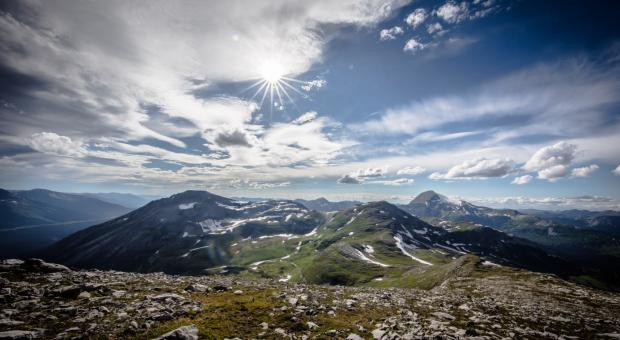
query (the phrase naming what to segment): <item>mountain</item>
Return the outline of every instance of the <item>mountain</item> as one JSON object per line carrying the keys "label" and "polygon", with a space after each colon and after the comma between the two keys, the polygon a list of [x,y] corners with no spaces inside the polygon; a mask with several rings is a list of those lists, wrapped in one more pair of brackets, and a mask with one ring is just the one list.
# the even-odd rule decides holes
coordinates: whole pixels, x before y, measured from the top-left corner
{"label": "mountain", "polygon": [[160,198],[156,196],[142,196],[126,193],[118,193],[111,192],[107,193],[83,193],[79,195],[95,198],[102,201],[111,203],[134,209],[138,208],[148,203],[153,200]]}
{"label": "mountain", "polygon": [[46,247],[58,240],[80,229],[129,212],[129,208],[90,197],[86,197],[78,194],[70,194],[40,189],[21,191],[7,191],[0,188],[0,258],[29,256],[39,249]]}
{"label": "mountain", "polygon": [[416,216],[423,218],[445,220],[456,222],[466,222],[487,225],[494,225],[503,224],[511,220],[520,214],[518,211],[509,209],[495,209],[474,205],[463,200],[451,199],[432,191],[427,191],[420,194],[409,203],[401,206],[402,209]]}
{"label": "mountain", "polygon": [[300,250],[286,258],[284,262],[293,262],[293,272],[288,274],[302,281],[314,283],[345,284],[371,284],[395,286],[412,286],[429,288],[454,275],[467,275],[478,256],[494,262],[512,266],[559,273],[559,269],[565,270],[566,264],[550,256],[527,242],[488,228],[473,229],[466,232],[453,233],[431,225],[386,202],[373,202],[340,212],[319,228],[314,235],[300,240]]}
{"label": "mountain", "polygon": [[386,202],[372,202],[331,214],[328,220],[321,214],[293,201],[246,202],[233,200],[203,191],[187,191],[148,204],[123,216],[78,232],[58,242],[42,254],[47,259],[74,267],[109,269],[144,272],[161,271],[174,274],[201,274],[234,273],[247,278],[275,278],[283,281],[353,285],[382,285],[430,288],[455,275],[466,275],[472,272],[480,257],[492,265],[505,265],[566,275],[567,264],[547,254],[529,242],[489,228],[472,228],[468,230],[453,232],[429,224]]}
{"label": "mountain", "polygon": [[[430,223],[448,230],[465,230],[485,226],[531,242],[548,253],[559,256],[581,268],[585,268],[603,282],[612,282],[616,285],[620,285],[620,274],[615,264],[620,260],[620,227],[617,211],[593,212],[582,210],[572,210],[557,212],[534,210],[519,211],[508,209],[496,209],[474,205],[462,200],[453,200],[432,191],[427,191],[419,195],[409,203],[400,207]],[[592,280],[590,276],[585,280]]]}
{"label": "mountain", "polygon": [[318,211],[323,212],[333,212],[351,208],[356,206],[362,203],[358,201],[337,201],[335,202],[329,201],[323,197],[312,200],[297,199],[294,201],[303,205],[309,209]]}
{"label": "mountain", "polygon": [[19,227],[42,224],[48,224],[115,217],[131,210],[127,207],[103,201],[99,199],[76,194],[70,194],[41,189],[22,191],[2,191],[0,202],[0,229]]}
{"label": "mountain", "polygon": [[78,267],[108,268],[143,272],[162,271],[173,273],[203,273],[207,268],[229,264],[232,255],[232,244],[252,238],[277,234],[301,234],[309,232],[323,221],[322,215],[308,210],[300,204],[290,201],[245,202],[232,200],[203,191],[188,191],[166,198],[154,201],[123,216],[78,232],[60,241],[44,252],[44,256],[59,262]]}

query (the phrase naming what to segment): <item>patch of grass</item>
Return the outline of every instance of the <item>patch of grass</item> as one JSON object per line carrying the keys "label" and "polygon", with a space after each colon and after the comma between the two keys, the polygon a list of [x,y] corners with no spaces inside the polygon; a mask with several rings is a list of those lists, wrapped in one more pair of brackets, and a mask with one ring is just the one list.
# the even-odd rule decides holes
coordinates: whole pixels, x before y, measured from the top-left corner
{"label": "patch of grass", "polygon": [[[159,325],[142,334],[138,335],[137,339],[149,339],[153,338],[182,326],[194,324],[198,327],[200,339],[222,339],[226,337],[254,338],[264,331],[264,338],[274,338],[275,334],[273,331],[276,327],[285,329],[289,333],[315,335],[323,334],[327,331],[332,329],[339,330],[344,333],[351,332],[362,334],[358,329],[359,325],[367,329],[373,329],[374,324],[387,315],[385,308],[369,308],[349,310],[339,309],[335,317],[322,313],[312,316],[304,314],[294,316],[291,307],[280,298],[274,296],[274,289],[253,289],[246,287],[238,287],[244,290],[244,294],[239,295],[229,292],[206,294],[193,294],[192,298],[200,301],[203,305],[202,311],[193,316],[172,320]],[[265,331],[259,326],[263,321],[270,325],[269,330]],[[307,325],[308,320],[314,322],[318,327],[310,330]],[[289,306],[285,311],[280,308],[285,305]]]}

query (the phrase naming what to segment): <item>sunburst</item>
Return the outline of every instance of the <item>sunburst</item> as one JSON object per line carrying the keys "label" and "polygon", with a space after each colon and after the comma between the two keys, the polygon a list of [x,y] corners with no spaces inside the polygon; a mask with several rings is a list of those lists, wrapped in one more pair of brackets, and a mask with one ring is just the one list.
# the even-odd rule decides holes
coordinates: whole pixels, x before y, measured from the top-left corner
{"label": "sunburst", "polygon": [[246,91],[251,89],[256,88],[251,100],[260,97],[259,107],[263,107],[266,99],[269,99],[270,112],[272,113],[274,108],[283,110],[285,100],[289,103],[296,105],[290,91],[298,94],[304,97],[308,96],[298,89],[296,85],[300,85],[308,84],[308,82],[300,80],[287,76],[287,71],[283,64],[275,60],[269,60],[260,64],[256,71],[259,77],[255,82],[246,89]]}

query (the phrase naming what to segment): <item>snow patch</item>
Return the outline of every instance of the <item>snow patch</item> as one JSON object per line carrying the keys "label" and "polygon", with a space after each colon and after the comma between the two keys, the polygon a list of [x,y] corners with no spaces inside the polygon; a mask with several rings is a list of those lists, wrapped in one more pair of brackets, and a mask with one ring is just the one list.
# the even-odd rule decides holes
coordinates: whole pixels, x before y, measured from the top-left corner
{"label": "snow patch", "polygon": [[289,274],[288,274],[283,278],[281,278],[277,281],[282,282],[288,282],[291,278],[292,276]]}
{"label": "snow patch", "polygon": [[420,263],[427,265],[433,265],[432,263],[428,262],[414,256],[406,250],[407,244],[403,242],[402,237],[402,235],[398,234],[397,235],[393,237],[396,242],[396,246],[400,249],[403,254],[407,256]]}
{"label": "snow patch", "polygon": [[363,261],[376,265],[383,267],[389,267],[389,265],[373,260],[369,258],[360,251],[356,249],[354,249],[355,253],[358,257],[360,259]]}
{"label": "snow patch", "polygon": [[259,239],[266,239],[271,238],[280,237],[288,239],[292,239],[300,237],[298,235],[290,234],[276,234],[274,235],[268,235],[260,236]]}
{"label": "snow patch", "polygon": [[211,246],[207,245],[205,246],[198,247],[196,248],[192,248],[188,250],[189,251],[182,255],[181,256],[182,258],[186,258],[187,257],[192,253],[198,250],[210,247]]}
{"label": "snow patch", "polygon": [[194,206],[199,202],[192,202],[190,203],[185,203],[181,204],[178,206],[180,210],[185,210],[194,208]]}
{"label": "snow patch", "polygon": [[365,252],[369,254],[375,253],[374,252],[374,248],[372,246],[368,245],[363,245],[364,249]]}
{"label": "snow patch", "polygon": [[315,228],[310,232],[304,235],[305,236],[313,236],[317,234],[318,228],[317,226],[316,228]]}

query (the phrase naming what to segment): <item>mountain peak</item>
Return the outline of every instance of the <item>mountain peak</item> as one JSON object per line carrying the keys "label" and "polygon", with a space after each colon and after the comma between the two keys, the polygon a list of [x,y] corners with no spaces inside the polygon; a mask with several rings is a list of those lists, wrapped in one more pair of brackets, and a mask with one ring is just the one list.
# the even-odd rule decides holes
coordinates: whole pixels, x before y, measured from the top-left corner
{"label": "mountain peak", "polygon": [[183,192],[175,194],[169,197],[169,199],[178,200],[186,200],[190,199],[199,201],[212,200],[230,200],[226,198],[212,193],[207,191],[201,190],[188,190]]}
{"label": "mountain peak", "polygon": [[432,190],[428,190],[417,195],[410,203],[410,204],[421,203],[423,204],[429,201],[434,200],[445,198],[445,196],[439,194]]}

